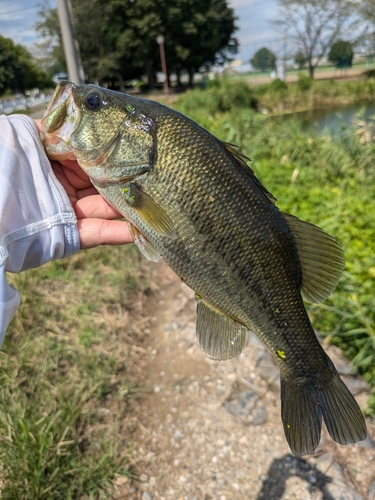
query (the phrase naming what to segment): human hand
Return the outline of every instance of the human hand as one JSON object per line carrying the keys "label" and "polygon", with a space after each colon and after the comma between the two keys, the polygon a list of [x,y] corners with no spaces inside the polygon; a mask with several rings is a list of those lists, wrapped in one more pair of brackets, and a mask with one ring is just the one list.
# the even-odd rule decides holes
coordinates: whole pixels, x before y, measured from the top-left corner
{"label": "human hand", "polygon": [[[122,218],[122,215],[118,212],[100,195],[92,184],[89,178],[80,167],[76,160],[59,158],[59,161],[50,159],[51,166],[54,173],[66,192],[68,196],[76,215],[81,249],[91,248],[100,245],[117,245],[130,243],[133,241],[128,228],[128,224],[124,221],[116,220]],[[34,120],[39,131],[43,133],[41,124],[41,120]]]}

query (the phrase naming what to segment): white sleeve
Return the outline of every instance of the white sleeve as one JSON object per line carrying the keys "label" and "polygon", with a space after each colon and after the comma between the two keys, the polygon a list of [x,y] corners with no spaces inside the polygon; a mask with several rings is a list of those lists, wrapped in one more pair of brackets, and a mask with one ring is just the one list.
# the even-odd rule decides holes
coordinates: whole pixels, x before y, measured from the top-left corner
{"label": "white sleeve", "polygon": [[52,259],[58,259],[71,255],[79,250],[79,238],[75,214],[65,191],[54,175],[39,138],[38,131],[33,120],[25,115],[15,115],[9,116],[1,115],[0,120],[0,346],[2,343],[6,330],[20,303],[19,292],[9,285],[6,279],[6,272],[17,272],[40,266]]}

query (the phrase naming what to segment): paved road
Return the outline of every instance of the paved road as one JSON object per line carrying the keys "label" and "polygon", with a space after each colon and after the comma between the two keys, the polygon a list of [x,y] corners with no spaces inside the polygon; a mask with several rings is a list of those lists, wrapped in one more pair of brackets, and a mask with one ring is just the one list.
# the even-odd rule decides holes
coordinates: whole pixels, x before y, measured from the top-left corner
{"label": "paved road", "polygon": [[31,117],[35,119],[39,119],[43,117],[44,112],[46,108],[46,106],[42,106],[44,107],[39,107],[31,112],[30,115]]}

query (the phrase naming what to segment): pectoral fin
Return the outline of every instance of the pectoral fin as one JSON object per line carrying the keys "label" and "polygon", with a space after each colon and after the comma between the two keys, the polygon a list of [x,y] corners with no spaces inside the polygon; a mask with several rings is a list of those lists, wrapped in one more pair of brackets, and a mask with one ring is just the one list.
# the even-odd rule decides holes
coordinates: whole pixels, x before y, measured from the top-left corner
{"label": "pectoral fin", "polygon": [[128,188],[123,189],[124,197],[127,202],[133,209],[137,211],[142,219],[153,231],[159,235],[171,238],[176,238],[177,234],[173,223],[171,219],[164,209],[153,200],[148,194],[143,191],[135,184],[130,184]]}
{"label": "pectoral fin", "polygon": [[154,247],[140,231],[134,226],[129,222],[128,223],[129,231],[135,243],[138,247],[144,256],[149,260],[156,262],[160,259],[160,255]]}
{"label": "pectoral fin", "polygon": [[306,222],[300,220],[293,216],[282,213],[289,227],[295,238],[302,271],[302,284],[301,289],[307,299],[312,302],[320,302],[326,299],[335,289],[338,283],[345,265],[345,259],[343,251],[337,241],[318,227]]}
{"label": "pectoral fin", "polygon": [[196,297],[197,303],[197,323],[196,327],[197,335],[201,348],[209,358],[216,360],[224,360],[232,358],[240,354],[246,345],[248,336],[247,329],[244,325],[230,318],[211,306],[200,298]]}

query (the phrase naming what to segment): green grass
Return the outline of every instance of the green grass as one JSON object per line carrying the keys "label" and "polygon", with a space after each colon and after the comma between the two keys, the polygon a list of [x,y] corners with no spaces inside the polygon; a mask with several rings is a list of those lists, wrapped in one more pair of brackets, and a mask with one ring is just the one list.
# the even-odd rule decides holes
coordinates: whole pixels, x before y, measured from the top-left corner
{"label": "green grass", "polygon": [[42,268],[10,277],[12,283],[21,293],[23,302],[7,333],[0,357],[0,463],[1,499],[53,500],[108,498],[112,482],[119,475],[133,477],[130,462],[132,447],[131,438],[126,439],[126,424],[132,398],[142,394],[144,377],[141,372],[142,363],[136,368],[139,354],[132,354],[132,348],[142,339],[132,329],[130,314],[132,303],[139,301],[149,279],[138,252],[132,247],[100,248],[76,255],[69,259],[51,263]]}
{"label": "green grass", "polygon": [[327,341],[339,346],[372,386],[373,390],[369,403],[371,413],[375,412],[375,213],[374,207],[375,193],[375,123],[365,124],[359,119],[351,128],[345,129],[334,139],[328,135],[318,135],[311,131],[304,131],[300,123],[291,119],[285,120],[266,117],[249,109],[238,107],[224,113],[218,111],[209,113],[203,107],[204,98],[196,109],[193,104],[195,91],[180,98],[176,104],[177,108],[188,114],[223,140],[239,145],[241,151],[253,160],[251,166],[262,183],[279,200],[277,204],[280,209],[319,226],[335,237],[343,246],[346,257],[346,268],[337,290],[322,304],[306,304],[314,326]]}

